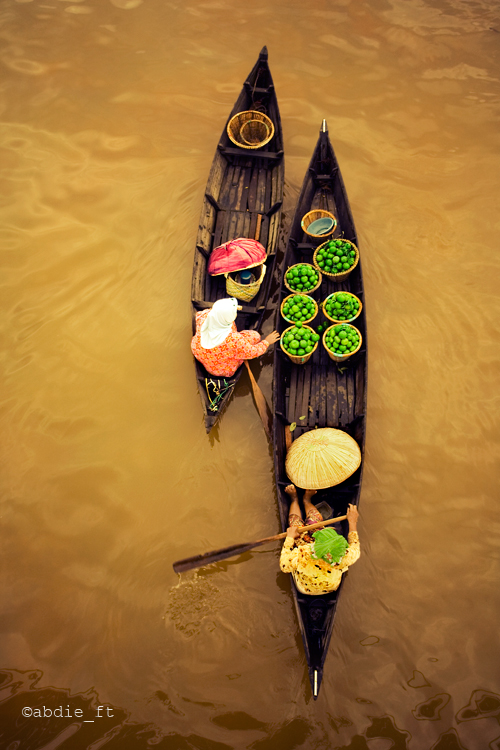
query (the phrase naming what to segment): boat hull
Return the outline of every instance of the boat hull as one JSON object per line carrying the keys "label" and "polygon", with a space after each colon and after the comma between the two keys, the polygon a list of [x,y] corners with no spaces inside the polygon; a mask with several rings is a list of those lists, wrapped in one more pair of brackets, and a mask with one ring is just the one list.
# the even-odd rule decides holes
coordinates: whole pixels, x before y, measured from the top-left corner
{"label": "boat hull", "polygon": [[[250,302],[243,302],[236,321],[238,330],[255,330],[260,327],[267,304],[275,265],[283,196],[284,174],[283,141],[281,122],[277,99],[267,57],[267,49],[263,48],[256,63],[247,78],[222,132],[214,158],[205,190],[197,235],[193,268],[191,298],[194,334],[196,313],[211,306],[216,300],[229,296],[226,291],[226,280],[224,276],[210,276],[207,272],[208,260],[213,249],[232,239],[243,237],[256,239],[266,248],[267,258],[266,263],[267,271],[257,295]],[[275,130],[272,140],[261,149],[240,149],[232,143],[227,133],[227,124],[236,113],[256,108],[266,113],[273,122]],[[216,425],[229,401],[243,369],[239,369],[214,409],[207,393],[206,377],[211,378],[199,362],[195,360],[197,382],[204,414],[205,426],[207,433]]]}
{"label": "boat hull", "polygon": [[[312,294],[318,303],[335,290],[351,291],[363,301],[362,312],[355,324],[362,334],[364,344],[357,353],[341,364],[334,362],[328,355],[321,343],[306,364],[294,364],[282,350],[276,349],[273,376],[273,451],[276,488],[282,531],[288,527],[289,498],[284,489],[289,483],[285,470],[286,453],[291,442],[309,429],[328,427],[344,430],[356,440],[364,457],[366,408],[367,359],[366,340],[366,309],[360,260],[347,279],[340,283],[324,277],[320,288]],[[288,267],[300,262],[312,262],[313,253],[319,242],[308,237],[301,228],[301,218],[310,211],[319,208],[332,212],[338,221],[334,237],[344,237],[358,246],[357,236],[343,180],[324,122],[302,187],[287,243],[282,269],[279,304],[289,293],[282,280]],[[323,668],[332,634],[337,605],[346,574],[336,592],[318,596],[307,596],[298,591],[292,580],[292,591],[306,657],[313,696],[317,698],[323,675]],[[313,499],[316,506],[331,508],[330,517],[345,515],[349,502],[358,506],[364,461],[351,477],[335,487],[319,490]],[[347,538],[348,525],[345,520],[335,528]],[[276,324],[280,334],[289,324],[280,317]],[[314,328],[323,319],[321,314],[311,324]]]}

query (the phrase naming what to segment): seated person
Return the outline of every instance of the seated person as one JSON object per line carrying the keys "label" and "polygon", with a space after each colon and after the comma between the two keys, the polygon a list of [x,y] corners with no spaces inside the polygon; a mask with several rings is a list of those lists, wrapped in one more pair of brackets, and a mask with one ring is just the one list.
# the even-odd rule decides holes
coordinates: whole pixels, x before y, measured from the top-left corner
{"label": "seated person", "polygon": [[348,541],[332,529],[327,527],[314,531],[312,537],[306,532],[298,533],[298,527],[319,522],[324,519],[311,501],[311,497],[316,494],[316,490],[306,490],[303,498],[306,515],[306,524],[302,518],[296,488],[292,483],[284,489],[291,498],[289,517],[289,526],[280,557],[280,567],[283,572],[292,573],[297,589],[304,594],[324,594],[334,591],[339,587],[342,575],[360,556],[360,548],[357,530],[358,511],[355,505],[349,504],[347,512],[347,518],[349,526]]}
{"label": "seated person", "polygon": [[237,331],[235,321],[237,314],[237,301],[234,297],[216,300],[211,309],[201,311],[196,314],[196,331],[191,342],[191,349],[195,357],[205,368],[213,376],[231,377],[245,360],[252,359],[265,353],[280,337],[278,333],[274,331],[261,341],[261,336],[257,331],[251,330]]}

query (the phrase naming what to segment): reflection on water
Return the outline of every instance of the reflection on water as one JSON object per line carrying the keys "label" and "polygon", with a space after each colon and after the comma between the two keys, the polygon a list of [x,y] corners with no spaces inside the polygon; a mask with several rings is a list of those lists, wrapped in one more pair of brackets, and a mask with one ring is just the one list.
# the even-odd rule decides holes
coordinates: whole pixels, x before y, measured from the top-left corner
{"label": "reflection on water", "polygon": [[[498,453],[498,221],[499,9],[490,0],[391,0],[385,4],[291,0],[236,2],[6,0],[1,6],[0,231],[2,382],[1,422],[2,636],[0,640],[2,749],[102,748],[308,748],[475,750],[500,747],[498,666],[498,529],[494,515]],[[260,550],[177,579],[171,562],[186,556],[270,535],[279,528],[270,454],[246,379],[242,379],[216,434],[205,436],[189,346],[191,265],[201,200],[218,137],[243,81],[263,44],[267,44],[283,122],[286,180],[281,237],[285,236],[321,121],[326,117],[352,205],[363,261],[369,333],[368,431],[361,505],[362,559],[347,577],[318,701],[312,702],[288,578],[278,571],[278,547]],[[99,704],[116,708],[105,729],[88,721],[22,718],[21,707],[46,703],[94,711]],[[265,356],[253,370],[270,400],[272,355]],[[267,311],[263,332],[272,331],[274,310]]]}

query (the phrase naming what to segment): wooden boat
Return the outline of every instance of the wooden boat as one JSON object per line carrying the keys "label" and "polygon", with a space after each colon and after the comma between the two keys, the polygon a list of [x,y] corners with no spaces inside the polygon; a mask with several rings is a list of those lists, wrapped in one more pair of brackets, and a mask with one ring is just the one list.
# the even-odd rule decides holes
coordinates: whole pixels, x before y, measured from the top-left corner
{"label": "wooden boat", "polygon": [[[284,183],[283,138],[278,104],[269,65],[267,48],[264,47],[249,75],[223,129],[210,172],[204,196],[195,249],[191,296],[194,333],[196,312],[211,306],[218,299],[230,296],[226,291],[226,280],[223,275],[212,277],[207,274],[208,260],[213,249],[230,240],[242,237],[257,239],[267,250],[266,273],[257,296],[249,302],[241,302],[242,308],[236,320],[238,330],[258,329],[261,324],[270,290],[276,256]],[[205,417],[205,425],[207,434],[217,422],[232,394],[242,371],[241,366],[232,378],[217,378],[209,375],[201,364],[195,360],[197,381]],[[227,132],[227,124],[236,113],[255,109],[267,115],[274,125],[274,134],[270,142],[260,149],[240,148],[231,141]]]}
{"label": "wooden boat", "polygon": [[[273,444],[275,477],[282,530],[288,527],[289,498],[283,490],[289,482],[285,472],[286,453],[291,441],[310,429],[329,427],[344,430],[358,442],[363,458],[365,434],[367,360],[365,312],[361,266],[360,262],[344,282],[335,282],[324,276],[321,287],[311,295],[321,302],[335,290],[351,291],[363,301],[363,310],[355,322],[363,337],[363,347],[340,365],[330,359],[321,342],[311,358],[304,364],[294,364],[277,345],[275,351],[273,381]],[[358,245],[352,215],[338,163],[329,139],[326,121],[323,121],[318,141],[302,187],[287,243],[282,270],[280,301],[290,293],[284,286],[283,277],[287,267],[299,262],[312,262],[312,254],[317,245],[301,229],[301,218],[312,209],[323,208],[335,215],[338,223],[333,237],[343,237]],[[293,596],[304,645],[313,696],[317,698],[323,675],[323,668],[331,637],[336,609],[344,580],[337,591],[326,595],[308,596],[299,592],[292,579]],[[313,498],[316,506],[326,503],[332,509],[324,517],[345,515],[348,503],[358,504],[363,463],[349,479],[334,487],[319,491]],[[290,325],[278,314],[277,326],[280,332]],[[336,529],[347,537],[347,522],[342,522]],[[320,313],[310,325],[316,328],[324,315]],[[289,427],[293,422],[297,425],[291,434]]]}

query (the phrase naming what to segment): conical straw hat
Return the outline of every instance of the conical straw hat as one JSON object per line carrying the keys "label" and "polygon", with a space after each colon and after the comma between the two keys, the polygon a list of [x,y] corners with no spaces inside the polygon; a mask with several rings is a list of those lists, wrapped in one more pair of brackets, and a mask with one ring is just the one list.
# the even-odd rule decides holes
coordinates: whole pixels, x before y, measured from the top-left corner
{"label": "conical straw hat", "polygon": [[295,440],[288,451],[286,458],[286,473],[289,479],[297,486],[303,489],[323,489],[337,485],[353,474],[360,465],[361,461],[361,451],[355,440],[343,431],[331,428],[321,428],[308,431]]}

